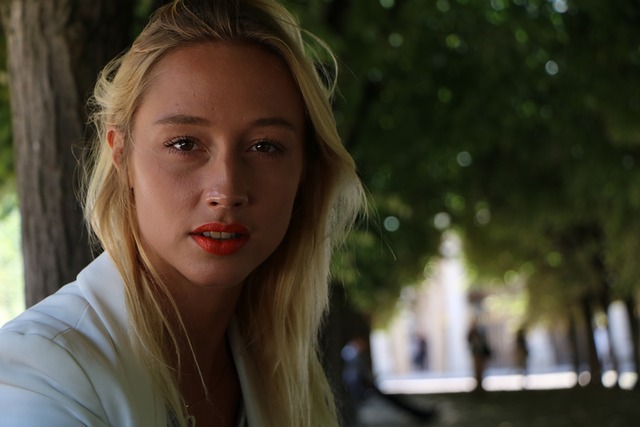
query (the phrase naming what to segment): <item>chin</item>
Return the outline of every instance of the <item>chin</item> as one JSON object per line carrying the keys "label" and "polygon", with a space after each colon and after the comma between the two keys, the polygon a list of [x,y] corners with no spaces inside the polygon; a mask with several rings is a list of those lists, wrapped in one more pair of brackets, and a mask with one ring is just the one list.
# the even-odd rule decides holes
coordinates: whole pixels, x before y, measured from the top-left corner
{"label": "chin", "polygon": [[243,286],[246,276],[222,277],[219,275],[215,275],[212,277],[206,277],[192,278],[194,279],[189,281],[195,286],[199,288],[212,289],[229,289]]}

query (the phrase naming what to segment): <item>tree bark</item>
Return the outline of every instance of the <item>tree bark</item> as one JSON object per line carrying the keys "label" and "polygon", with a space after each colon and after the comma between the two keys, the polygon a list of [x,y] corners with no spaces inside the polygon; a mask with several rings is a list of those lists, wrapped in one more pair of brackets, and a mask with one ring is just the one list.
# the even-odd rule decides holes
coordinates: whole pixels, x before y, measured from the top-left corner
{"label": "tree bark", "polygon": [[20,209],[22,218],[22,243],[24,262],[27,307],[34,304],[71,280],[91,258],[87,232],[84,228],[81,209],[75,198],[76,180],[76,157],[72,151],[73,147],[82,148],[87,137],[85,103],[101,67],[129,42],[132,5],[130,0],[1,0],[1,11],[8,44],[8,65],[15,155]]}

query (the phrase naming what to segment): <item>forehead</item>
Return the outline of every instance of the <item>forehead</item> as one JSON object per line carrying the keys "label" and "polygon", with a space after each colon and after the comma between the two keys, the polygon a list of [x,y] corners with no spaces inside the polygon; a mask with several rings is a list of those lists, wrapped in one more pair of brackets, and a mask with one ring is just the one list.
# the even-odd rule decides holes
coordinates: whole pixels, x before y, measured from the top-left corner
{"label": "forehead", "polygon": [[156,71],[165,67],[174,67],[179,63],[188,62],[192,71],[200,67],[215,68],[221,72],[232,66],[239,61],[247,65],[251,63],[260,64],[268,63],[275,65],[288,74],[289,70],[286,64],[276,52],[269,47],[248,41],[220,40],[198,43],[188,43],[171,49],[165,52],[154,67]]}
{"label": "forehead", "polygon": [[249,114],[252,107],[273,110],[283,113],[297,115],[304,114],[303,101],[298,88],[285,62],[278,56],[266,48],[255,44],[217,41],[208,43],[190,45],[169,51],[154,67],[150,73],[144,96],[139,107],[145,108],[145,104],[158,103],[165,109],[181,110],[185,108],[200,108],[208,112],[221,111],[226,108],[241,107],[243,112]]}

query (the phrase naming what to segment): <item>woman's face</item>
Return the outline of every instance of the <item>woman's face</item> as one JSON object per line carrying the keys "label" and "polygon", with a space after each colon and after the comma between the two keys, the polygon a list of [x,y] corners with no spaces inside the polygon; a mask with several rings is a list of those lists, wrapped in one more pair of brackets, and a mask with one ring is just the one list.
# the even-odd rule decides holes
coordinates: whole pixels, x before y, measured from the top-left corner
{"label": "woman's face", "polygon": [[134,117],[132,150],[128,159],[130,185],[134,192],[135,204],[142,241],[155,267],[170,287],[186,285],[225,287],[238,285],[277,248],[287,231],[303,168],[305,125],[303,103],[297,87],[284,64],[276,56],[255,45],[219,42],[186,47],[169,53],[154,69],[146,94]]}

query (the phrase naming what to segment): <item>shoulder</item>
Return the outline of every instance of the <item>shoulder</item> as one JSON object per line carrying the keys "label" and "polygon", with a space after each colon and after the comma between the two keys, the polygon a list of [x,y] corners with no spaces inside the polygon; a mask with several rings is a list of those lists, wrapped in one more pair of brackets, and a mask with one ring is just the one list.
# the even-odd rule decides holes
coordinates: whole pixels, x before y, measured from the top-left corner
{"label": "shoulder", "polygon": [[63,287],[56,293],[30,308],[8,323],[0,331],[0,338],[11,333],[29,336],[38,336],[54,340],[58,336],[78,326],[89,308],[88,302],[82,296],[79,291],[76,282]]}
{"label": "shoulder", "polygon": [[105,415],[93,384],[87,373],[86,366],[82,366],[69,351],[52,339],[50,335],[54,328],[43,328],[41,333],[34,331],[25,332],[12,328],[0,331],[0,410],[2,414],[0,426],[40,426],[45,419],[51,425],[104,425]]}
{"label": "shoulder", "polygon": [[[67,355],[77,363],[99,363],[99,360],[91,361],[98,355],[107,356],[114,345],[117,337],[111,320],[105,317],[102,313],[121,309],[112,307],[104,307],[109,304],[104,302],[100,296],[91,295],[86,288],[85,280],[80,280],[83,271],[77,281],[64,286],[55,293],[27,310],[0,329],[0,360],[6,363],[19,348],[21,352],[32,352],[31,348],[38,349],[43,346],[52,351]],[[32,356],[46,364],[50,364],[46,353],[36,353]]]}
{"label": "shoulder", "polygon": [[122,283],[116,270],[101,257],[80,274],[77,281],[63,287],[56,293],[26,311],[0,329],[0,414],[0,427],[42,425],[55,425],[59,419],[61,425],[131,425],[130,419],[154,419],[160,413],[150,381],[132,347],[128,331]]}
{"label": "shoulder", "polygon": [[106,418],[89,373],[95,367],[82,362],[88,358],[78,352],[95,353],[76,328],[83,320],[89,311],[89,304],[78,294],[76,285],[68,285],[59,292],[28,310],[0,330],[0,410],[3,414],[0,426],[19,425],[23,426],[42,425],[43,420],[48,420],[49,425],[102,425]]}

